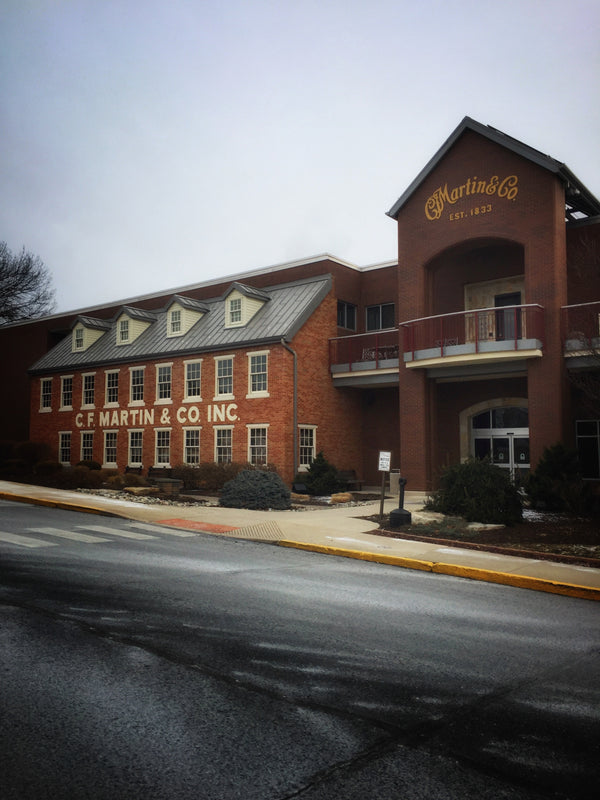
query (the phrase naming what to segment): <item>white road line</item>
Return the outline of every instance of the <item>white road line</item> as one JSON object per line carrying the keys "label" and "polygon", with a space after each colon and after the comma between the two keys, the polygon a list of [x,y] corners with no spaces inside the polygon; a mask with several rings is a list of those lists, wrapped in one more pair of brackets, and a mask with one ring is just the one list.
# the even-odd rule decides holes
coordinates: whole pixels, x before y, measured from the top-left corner
{"label": "white road line", "polygon": [[199,534],[189,531],[172,529],[155,526],[145,523],[130,523],[130,527],[136,528],[138,529],[151,531],[157,534],[164,534],[181,537],[197,537]]}
{"label": "white road line", "polygon": [[132,539],[153,539],[157,537],[149,535],[135,532],[136,531],[126,531],[98,525],[82,525],[77,527],[85,530],[89,530],[114,536]]}
{"label": "white road line", "polygon": [[0,531],[0,540],[9,543],[24,547],[32,548],[56,546],[58,542],[52,542],[20,536],[18,535]]}
{"label": "white road line", "polygon": [[26,529],[35,533],[40,533],[66,539],[88,543],[97,543],[109,541],[108,539],[90,535],[62,529],[58,529],[50,527],[42,527],[38,528],[32,528]]}

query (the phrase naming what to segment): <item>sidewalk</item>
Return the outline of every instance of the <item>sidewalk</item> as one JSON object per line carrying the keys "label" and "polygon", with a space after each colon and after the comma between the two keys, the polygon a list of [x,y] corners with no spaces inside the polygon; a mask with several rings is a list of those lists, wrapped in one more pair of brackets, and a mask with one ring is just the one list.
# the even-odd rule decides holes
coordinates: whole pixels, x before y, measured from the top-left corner
{"label": "sidewalk", "polygon": [[[383,537],[376,534],[373,522],[362,518],[379,513],[380,500],[359,506],[311,508],[294,511],[251,511],[199,505],[151,505],[71,491],[0,481],[0,499],[18,501],[92,513],[119,516],[129,519],[208,533],[275,543],[284,546],[398,566],[547,592],[585,599],[600,600],[600,569],[445,546],[437,544]],[[417,492],[406,492],[405,508],[411,512],[415,522],[421,513],[425,496]],[[397,507],[397,499],[385,500],[384,509],[386,513]]]}

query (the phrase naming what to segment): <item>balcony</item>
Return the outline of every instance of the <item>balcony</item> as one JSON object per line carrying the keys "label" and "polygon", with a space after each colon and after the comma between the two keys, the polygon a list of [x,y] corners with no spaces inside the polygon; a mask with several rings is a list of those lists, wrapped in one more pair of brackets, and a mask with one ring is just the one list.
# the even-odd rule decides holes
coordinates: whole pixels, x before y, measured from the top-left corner
{"label": "balcony", "polygon": [[600,354],[600,301],[562,307],[563,345],[564,357],[568,359],[567,366],[585,366],[583,359],[594,359],[597,365]]}
{"label": "balcony", "polygon": [[529,304],[471,310],[412,320],[401,324],[403,335],[403,357],[407,368],[447,367],[513,361],[542,356],[544,333],[544,309],[539,305]]}
{"label": "balcony", "polygon": [[329,340],[329,352],[331,373],[337,385],[353,385],[359,383],[381,384],[398,382],[400,339],[398,328],[350,336],[338,337]]}

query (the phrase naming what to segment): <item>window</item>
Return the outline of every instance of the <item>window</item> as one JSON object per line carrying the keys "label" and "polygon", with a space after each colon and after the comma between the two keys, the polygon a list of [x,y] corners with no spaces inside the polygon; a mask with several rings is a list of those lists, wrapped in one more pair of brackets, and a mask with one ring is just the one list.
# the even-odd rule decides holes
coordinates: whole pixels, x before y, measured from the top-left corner
{"label": "window", "polygon": [[129,430],[128,464],[130,466],[142,466],[143,441],[143,430]]}
{"label": "window", "polygon": [[156,443],[155,462],[156,466],[168,466],[170,463],[170,445],[171,429],[159,429],[155,431],[156,437]]}
{"label": "window", "polygon": [[59,432],[59,461],[63,464],[70,464],[71,460],[71,432]]}
{"label": "window", "polygon": [[169,331],[170,335],[176,335],[182,332],[182,326],[181,309],[173,309],[169,314]]}
{"label": "window", "polygon": [[130,338],[130,334],[129,319],[126,318],[119,321],[119,326],[118,343],[124,343],[128,342]]}
{"label": "window", "polygon": [[45,378],[41,379],[40,390],[40,410],[50,410],[52,402],[52,378]]}
{"label": "window", "polygon": [[268,396],[267,354],[267,353],[248,354],[249,362],[249,395],[253,395]]}
{"label": "window", "polygon": [[394,303],[387,303],[367,307],[366,312],[366,330],[368,331],[392,328],[395,326],[395,308]]}
{"label": "window", "polygon": [[192,362],[185,362],[185,395],[184,399],[188,399],[201,400],[201,361],[194,361]]}
{"label": "window", "polygon": [[216,357],[216,371],[215,400],[224,397],[233,398],[233,357]]}
{"label": "window", "polygon": [[75,349],[83,349],[84,343],[84,333],[83,328],[79,327],[75,329],[75,335],[74,339],[75,343]]}
{"label": "window", "polygon": [[596,480],[600,478],[600,420],[578,420],[576,423],[576,441],[582,477],[589,480]]}
{"label": "window", "polygon": [[82,406],[94,406],[95,384],[95,374],[84,374],[83,378]]}
{"label": "window", "polygon": [[105,372],[105,405],[114,405],[118,404],[119,373],[118,371]]}
{"label": "window", "polygon": [[233,298],[229,300],[229,324],[231,325],[240,324],[242,321],[242,298]]}
{"label": "window", "polygon": [[232,427],[223,428],[215,428],[215,463],[232,463]]}
{"label": "window", "polygon": [[169,363],[164,365],[157,365],[157,392],[156,396],[157,402],[171,400],[172,382],[172,367]]}
{"label": "window", "polygon": [[196,465],[200,463],[200,428],[194,428],[192,429],[184,429],[184,464]]}
{"label": "window", "polygon": [[116,465],[117,461],[117,431],[104,431],[104,465]]}
{"label": "window", "polygon": [[81,461],[93,461],[93,432],[81,432]]}
{"label": "window", "polygon": [[356,324],[357,308],[355,305],[342,301],[338,301],[337,306],[337,326],[351,330],[356,330]]}
{"label": "window", "polygon": [[139,404],[143,403],[144,397],[144,368],[130,368],[130,404]]}
{"label": "window", "polygon": [[301,426],[299,429],[299,468],[306,470],[315,458],[315,440],[316,426]]}
{"label": "window", "polygon": [[72,409],[73,378],[73,376],[61,376],[61,409]]}
{"label": "window", "polygon": [[267,462],[267,426],[248,426],[248,462],[255,465],[265,465]]}

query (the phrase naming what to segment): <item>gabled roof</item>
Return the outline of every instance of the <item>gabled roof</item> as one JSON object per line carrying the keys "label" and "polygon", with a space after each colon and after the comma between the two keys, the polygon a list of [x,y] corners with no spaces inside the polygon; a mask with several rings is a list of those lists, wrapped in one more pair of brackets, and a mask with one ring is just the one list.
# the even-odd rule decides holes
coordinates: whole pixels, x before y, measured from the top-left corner
{"label": "gabled roof", "polygon": [[565,213],[567,221],[571,221],[600,214],[600,203],[568,168],[561,162],[490,126],[484,125],[466,116],[438,151],[386,214],[396,220],[402,208],[421,184],[443,159],[465,131],[470,130],[505,148],[555,174],[562,180],[565,187]]}
{"label": "gabled roof", "polygon": [[116,319],[124,314],[124,313],[132,319],[153,323],[157,320],[157,314],[146,310],[140,309],[130,306],[122,306],[114,317]]}
{"label": "gabled roof", "polygon": [[109,321],[87,316],[83,315],[78,315],[73,321],[70,327],[73,329],[78,324],[82,324],[85,328],[90,329],[106,331],[110,329],[111,325]]}
{"label": "gabled roof", "polygon": [[[129,363],[210,352],[214,352],[290,340],[310,317],[331,290],[332,280],[330,274],[315,277],[270,287],[260,292],[270,301],[244,327],[228,328],[224,325],[226,298],[222,297],[204,301],[207,311],[195,325],[180,337],[169,337],[167,324],[168,306],[152,313],[146,312],[157,324],[148,326],[132,343],[118,344],[116,335],[102,336],[84,352],[72,352],[70,336],[64,339],[29,368],[31,373],[45,373],[111,364]],[[116,332],[117,321],[123,308],[110,323],[110,329]],[[129,314],[132,308],[125,307]]]}
{"label": "gabled roof", "polygon": [[179,304],[183,308],[198,312],[203,314],[208,312],[209,308],[206,303],[181,295],[175,294],[168,302],[165,308],[166,311],[175,303]]}
{"label": "gabled roof", "polygon": [[239,282],[235,281],[231,285],[223,294],[223,298],[225,298],[234,291],[237,291],[247,297],[263,301],[267,301],[271,299],[268,293],[257,288],[243,284]]}

